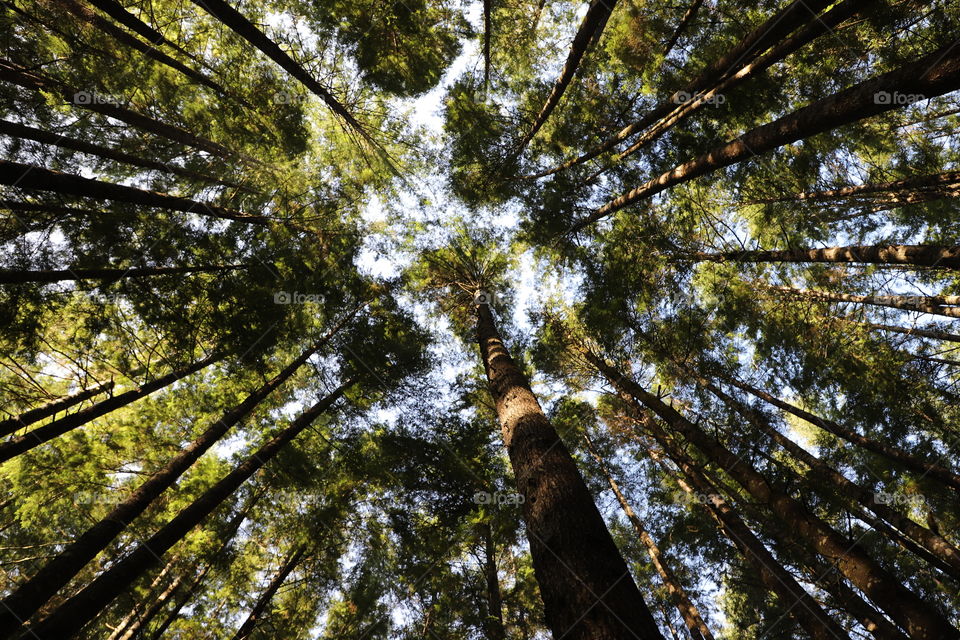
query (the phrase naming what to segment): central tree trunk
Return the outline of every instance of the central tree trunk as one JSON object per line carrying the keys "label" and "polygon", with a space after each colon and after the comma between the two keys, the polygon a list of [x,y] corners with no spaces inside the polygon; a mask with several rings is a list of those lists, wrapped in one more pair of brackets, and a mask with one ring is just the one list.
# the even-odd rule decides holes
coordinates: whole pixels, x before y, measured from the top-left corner
{"label": "central tree trunk", "polygon": [[476,306],[478,343],[517,485],[524,498],[523,511],[535,573],[545,608],[546,621],[556,639],[583,640],[663,639],[568,450],[544,414],[525,376],[512,359],[499,335],[489,305]]}

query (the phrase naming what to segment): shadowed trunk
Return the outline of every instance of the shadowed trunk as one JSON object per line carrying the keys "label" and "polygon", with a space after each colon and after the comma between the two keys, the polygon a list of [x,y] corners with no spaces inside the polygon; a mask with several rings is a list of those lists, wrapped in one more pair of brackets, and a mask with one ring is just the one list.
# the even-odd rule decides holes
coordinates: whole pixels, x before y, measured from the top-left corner
{"label": "shadowed trunk", "polygon": [[524,375],[511,358],[497,331],[491,310],[484,304],[476,305],[478,345],[518,488],[524,497],[523,510],[535,573],[545,608],[546,621],[556,637],[568,640],[621,640],[626,637],[658,640],[662,637],[569,452],[544,414]]}
{"label": "shadowed trunk", "polygon": [[672,35],[665,46],[662,55],[664,58],[668,56],[685,30],[692,22],[696,16],[704,0],[694,0],[685,13],[678,24]]}
{"label": "shadowed trunk", "polygon": [[498,570],[496,562],[496,549],[490,524],[487,522],[480,525],[480,532],[484,547],[484,562],[483,569],[486,586],[487,605],[488,609],[487,618],[487,632],[489,640],[506,640],[506,631],[504,625],[502,607],[502,598]]}
{"label": "shadowed trunk", "polygon": [[783,250],[750,250],[709,253],[697,252],[682,256],[681,260],[689,259],[697,261],[724,262],[774,262],[899,264],[950,268],[955,269],[960,268],[960,246],[910,245],[858,245],[851,246],[820,248],[795,248]]}
{"label": "shadowed trunk", "polygon": [[868,329],[883,331],[902,334],[910,336],[917,336],[946,341],[955,342],[960,342],[960,335],[952,334],[942,331],[927,328],[911,327],[910,328],[891,325],[855,321],[845,318],[832,318],[843,322],[858,325]]}
{"label": "shadowed trunk", "polygon": [[299,546],[289,555],[254,605],[246,619],[233,637],[233,640],[247,640],[261,619],[269,604],[288,576],[304,558],[307,547]]}
{"label": "shadowed trunk", "polygon": [[0,436],[6,436],[34,423],[54,415],[93,397],[113,390],[115,384],[112,380],[101,384],[52,401],[40,407],[28,410],[16,416],[0,421]]}
{"label": "shadowed trunk", "polygon": [[766,204],[782,202],[797,202],[842,199],[879,194],[894,194],[908,199],[915,194],[919,196],[937,195],[945,197],[960,195],[960,172],[952,171],[913,177],[901,180],[878,183],[871,183],[829,190],[806,192],[779,197],[757,199],[742,202],[743,205]]}
{"label": "shadowed trunk", "polygon": [[94,280],[112,282],[124,279],[169,275],[199,273],[217,273],[246,268],[245,264],[221,266],[117,268],[92,269],[78,268],[69,268],[62,270],[25,271],[17,270],[0,269],[0,284],[49,283],[69,281]]}

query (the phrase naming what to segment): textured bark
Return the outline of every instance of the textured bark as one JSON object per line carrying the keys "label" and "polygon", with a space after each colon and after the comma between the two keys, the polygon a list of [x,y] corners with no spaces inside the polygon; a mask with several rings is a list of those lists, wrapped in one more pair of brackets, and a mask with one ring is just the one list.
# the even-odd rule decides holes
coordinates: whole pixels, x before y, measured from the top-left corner
{"label": "textured bark", "polygon": [[217,273],[244,268],[243,264],[222,266],[117,268],[90,269],[82,268],[69,268],[62,270],[50,270],[32,271],[0,269],[0,284],[47,283],[70,281],[93,280],[111,282],[124,279],[197,273]]}
{"label": "textured bark", "polygon": [[809,300],[828,302],[846,302],[867,304],[892,308],[907,311],[920,312],[956,318],[960,318],[960,296],[916,296],[894,295],[863,295],[805,290],[800,290],[782,286],[765,286],[765,288],[785,294],[789,296]]}
{"label": "textured bark", "polygon": [[[38,446],[119,408],[125,406],[199,370],[221,359],[223,355],[216,353],[207,358],[175,371],[143,385],[112,397],[72,414],[65,416],[0,444],[0,464],[34,447]],[[5,613],[0,606],[0,629]]]}
{"label": "textured bark", "polygon": [[662,637],[569,452],[544,414],[524,375],[511,358],[496,329],[492,313],[487,305],[477,305],[477,338],[488,381],[519,491],[524,496],[523,511],[535,574],[544,604],[546,620],[555,637],[567,640],[621,640],[626,637],[658,640]]}
{"label": "textured bark", "polygon": [[26,139],[112,160],[122,163],[181,176],[196,181],[227,186],[250,192],[254,191],[245,186],[188,170],[168,163],[147,159],[89,142],[70,138],[58,133],[49,132],[33,127],[0,119],[0,134],[22,139]]}
{"label": "textured bark", "polygon": [[546,100],[528,131],[517,145],[516,153],[520,153],[525,148],[547,120],[560,101],[573,78],[583,57],[586,53],[591,43],[598,40],[613,10],[617,0],[591,0],[590,5],[580,24],[563,67]]}
{"label": "textured bark", "polygon": [[300,545],[286,558],[279,570],[259,597],[244,622],[233,637],[233,640],[247,640],[253,632],[273,598],[289,575],[305,557],[306,547]]}
{"label": "textured bark", "polygon": [[[664,465],[665,469],[673,476],[683,491],[697,498],[696,503],[702,505],[717,522],[720,530],[738,549],[750,565],[756,569],[764,586],[778,597],[789,610],[789,614],[814,640],[835,640],[849,637],[836,621],[827,614],[817,602],[778,561],[709,481],[700,469],[691,459],[674,447],[660,427],[646,414],[641,413],[639,420],[642,428],[654,438],[679,468],[686,480]],[[658,453],[651,451],[651,456],[658,460]]]}
{"label": "textured bark", "polygon": [[[811,19],[818,12],[828,5],[828,1],[805,2],[796,0],[751,32],[725,55],[718,59],[666,100],[659,103],[638,120],[624,128],[587,153],[547,170],[523,178],[537,179],[586,162],[613,148],[620,143],[670,115],[676,109],[681,97],[703,93],[736,72],[743,73],[758,56]],[[795,41],[798,49],[804,42]],[[769,64],[777,62],[771,58]]]}
{"label": "textured bark", "polygon": [[328,88],[324,86],[306,70],[239,12],[223,0],[193,0],[193,2],[213,16],[267,56],[316,95],[340,118],[362,137],[369,142],[373,142],[366,130],[344,106],[333,95]]}
{"label": "textured bark", "polygon": [[35,166],[0,159],[0,184],[30,190],[54,192],[59,194],[125,202],[146,207],[152,207],[201,215],[260,225],[269,225],[270,217],[250,214],[190,199],[82,177]]}
{"label": "textured bark", "polygon": [[96,386],[88,388],[50,402],[40,407],[34,408],[0,422],[0,436],[6,436],[34,423],[54,415],[93,397],[113,390],[115,383],[111,380]]}
{"label": "textured bark", "polygon": [[641,200],[648,198],[673,186],[775,149],[779,147],[899,107],[892,101],[877,100],[879,94],[917,94],[932,98],[960,88],[960,47],[950,43],[913,62],[815,102],[775,121],[750,130],[737,138],[677,167],[614,199],[573,225],[572,231],[577,231],[594,222]]}
{"label": "textured bark", "polygon": [[486,588],[488,614],[487,619],[487,634],[489,640],[506,640],[506,631],[504,625],[502,607],[502,600],[498,570],[496,562],[496,548],[493,537],[490,523],[483,523],[480,527],[484,548],[484,564],[483,569]]}
{"label": "textured bark", "polygon": [[351,379],[305,411],[287,427],[245,459],[227,475],[182,510],[156,533],[62,604],[35,625],[26,629],[23,637],[35,640],[64,640],[75,635],[104,608],[159,562],[165,553],[201,523],[243,484],[322,414],[332,406],[356,380]]}
{"label": "textured bark", "polygon": [[795,248],[783,250],[765,250],[733,251],[714,253],[693,253],[688,258],[698,261],[725,262],[781,262],[899,264],[950,268],[955,269],[960,268],[960,246],[912,245],[857,245],[849,246],[822,248]]}
{"label": "textured bark", "polygon": [[810,469],[803,476],[811,487],[818,488],[828,495],[832,494],[843,502],[856,501],[860,507],[872,512],[911,538],[946,565],[953,577],[960,579],[960,550],[934,531],[920,525],[887,504],[878,501],[874,492],[848,479],[836,470],[795,443],[772,426],[766,416],[729,395],[705,379],[699,379],[698,383],[743,416],[758,430],[767,435],[791,455]]}
{"label": "textured bark", "polygon": [[831,420],[824,419],[787,402],[783,401],[768,393],[732,377],[724,377],[724,381],[810,423],[842,439],[864,448],[925,477],[934,479],[960,492],[960,474],[895,447],[868,438]]}
{"label": "textured bark", "polygon": [[674,409],[593,354],[588,352],[584,355],[617,389],[631,396],[654,412],[683,438],[694,446],[726,472],[759,503],[765,505],[803,538],[809,540],[813,548],[825,558],[836,564],[845,577],[861,590],[915,639],[926,640],[960,638],[960,633],[938,611],[907,588],[869,556],[863,548],[847,539],[797,501],[770,484],[764,476]]}
{"label": "textured bark", "polygon": [[152,475],[102,519],[82,534],[2,602],[3,606],[0,610],[0,638],[8,638],[12,633],[1,631],[13,626],[14,620],[26,620],[62,588],[91,560],[98,554],[138,516],[142,513],[168,488],[235,425],[245,418],[270,394],[292,376],[353,316],[350,315],[276,375],[247,396],[240,404],[226,412],[200,435]]}
{"label": "textured bark", "polygon": [[658,546],[644,526],[642,521],[632,508],[603,459],[597,451],[587,432],[584,436],[589,452],[598,464],[617,500],[641,541],[647,550],[655,569],[674,600],[675,605],[681,616],[693,640],[713,640],[713,636],[697,608],[690,599],[682,585],[665,560]]}

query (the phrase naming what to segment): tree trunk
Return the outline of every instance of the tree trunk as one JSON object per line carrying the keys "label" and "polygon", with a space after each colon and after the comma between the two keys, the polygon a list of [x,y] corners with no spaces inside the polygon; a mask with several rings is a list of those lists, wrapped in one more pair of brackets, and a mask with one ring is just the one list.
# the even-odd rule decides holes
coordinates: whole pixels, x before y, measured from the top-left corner
{"label": "tree trunk", "polygon": [[572,80],[582,59],[592,42],[598,40],[618,0],[591,0],[590,5],[580,24],[569,51],[567,58],[558,78],[555,82],[547,99],[528,131],[517,145],[515,153],[520,154],[547,120],[560,101],[566,89]]}
{"label": "tree trunk", "polygon": [[166,45],[190,56],[178,46],[165,38],[161,33],[145,23],[128,11],[116,0],[89,0],[90,3],[120,23],[146,39],[150,43],[154,45]]}
{"label": "tree trunk", "polygon": [[480,526],[480,530],[484,547],[484,564],[483,568],[486,585],[487,604],[488,608],[487,623],[487,633],[489,640],[506,640],[506,631],[504,625],[502,607],[502,600],[498,570],[496,562],[496,549],[492,533],[490,522],[485,522]]}
{"label": "tree trunk", "polygon": [[[720,530],[738,549],[750,565],[758,571],[761,581],[767,589],[778,596],[785,607],[789,607],[789,614],[814,640],[832,640],[848,638],[847,634],[834,619],[830,617],[805,589],[797,581],[791,573],[784,568],[707,479],[697,465],[688,457],[671,445],[665,434],[646,414],[641,413],[640,423],[661,446],[687,479],[686,481],[664,465],[683,491],[696,498],[695,502],[703,506],[717,522]],[[662,463],[657,454],[651,450],[652,457]]]}
{"label": "tree trunk", "polygon": [[861,295],[805,290],[800,290],[782,286],[765,286],[765,288],[803,299],[828,302],[848,302],[866,304],[891,308],[907,311],[920,312],[948,317],[960,318],[960,296],[917,296],[895,295]]}
{"label": "tree trunk", "polygon": [[181,540],[195,527],[200,524],[246,481],[341,397],[346,390],[356,382],[355,378],[349,380],[304,412],[286,428],[245,459],[227,475],[182,510],[156,533],[63,603],[42,620],[25,631],[25,636],[37,640],[63,640],[74,636],[105,607],[156,564],[169,549]]}
{"label": "tree trunk", "polygon": [[146,207],[152,207],[244,222],[251,224],[268,225],[271,219],[265,216],[249,214],[243,212],[185,198],[97,180],[51,170],[36,166],[0,160],[0,184],[7,185],[29,190],[50,191],[60,194],[110,200],[130,203]]}
{"label": "tree trunk", "polygon": [[[171,384],[176,381],[198,371],[222,358],[222,354],[216,353],[204,359],[170,373],[156,380],[112,397],[72,414],[63,417],[0,444],[0,464],[20,454],[92,421],[112,411],[116,410]],[[0,623],[3,619],[4,611],[0,607]]]}
{"label": "tree trunk", "polygon": [[668,56],[687,27],[692,23],[704,0],[694,0],[688,8],[678,24],[672,35],[665,46],[662,55],[665,59]]}
{"label": "tree trunk", "polygon": [[826,559],[836,563],[840,571],[914,638],[921,640],[960,638],[960,633],[935,609],[901,584],[899,580],[884,569],[857,544],[853,544],[796,500],[771,485],[762,475],[712,437],[672,408],[590,352],[584,355],[615,387],[645,405],[733,478],[758,502],[766,506],[802,537],[810,541],[814,549]]}
{"label": "tree trunk", "polygon": [[211,184],[218,184],[253,193],[251,188],[236,183],[197,173],[172,164],[138,157],[127,153],[89,142],[69,138],[61,134],[46,131],[25,125],[0,119],[0,134],[30,140],[112,160],[126,164],[177,175],[190,179]]}
{"label": "tree trunk", "polygon": [[673,169],[609,202],[573,225],[571,231],[577,231],[602,218],[671,187],[796,141],[899,107],[895,100],[877,99],[882,95],[920,94],[930,99],[960,88],[960,50],[955,43],[950,43],[923,57],[898,69],[857,84],[847,89],[815,102],[775,121],[753,129],[735,139]]}
{"label": "tree trunk", "polygon": [[[663,102],[659,103],[640,119],[624,128],[587,153],[548,170],[524,177],[529,180],[545,177],[588,161],[611,149],[620,143],[670,115],[683,102],[682,98],[703,93],[727,77],[744,73],[756,57],[771,46],[781,41],[803,24],[810,22],[811,17],[827,6],[829,2],[821,0],[806,3],[795,0],[786,7],[745,36],[736,46]],[[805,43],[799,42],[797,48]],[[771,60],[770,65],[777,61]]]}
{"label": "tree trunk", "polygon": [[116,640],[131,640],[141,633],[159,613],[167,603],[175,594],[183,582],[183,576],[177,576],[154,600],[150,607],[129,626],[123,634],[119,636]]}
{"label": "tree trunk", "polygon": [[844,502],[855,501],[862,508],[872,512],[914,540],[948,567],[952,576],[960,580],[960,550],[936,533],[920,525],[878,499],[877,494],[848,479],[836,470],[795,443],[771,425],[766,416],[732,397],[705,379],[699,378],[698,383],[744,417],[757,429],[771,438],[792,456],[810,469],[802,476],[812,488],[832,487],[833,491],[825,491]]}
{"label": "tree trunk", "polygon": [[630,505],[603,459],[597,451],[585,429],[584,437],[588,450],[599,466],[621,507],[647,550],[655,569],[669,592],[674,599],[674,603],[682,618],[693,640],[715,640],[697,608],[690,599],[679,580],[666,563],[658,546]]}
{"label": "tree trunk", "polygon": [[476,306],[478,345],[518,488],[524,498],[523,511],[535,573],[545,608],[546,620],[555,637],[570,640],[621,640],[625,637],[660,640],[662,637],[569,452],[544,414],[524,375],[511,358],[497,331],[491,310],[483,304]]}
{"label": "tree trunk", "polygon": [[262,594],[258,598],[249,615],[233,637],[233,640],[247,640],[262,617],[267,607],[288,576],[304,558],[307,547],[299,546],[289,555]]}
{"label": "tree trunk", "polygon": [[960,268],[960,246],[910,245],[861,245],[825,248],[797,248],[782,250],[769,250],[731,251],[715,253],[696,252],[689,256],[691,260],[717,262],[769,262],[836,263],[898,264],[949,268],[954,269]]}
{"label": "tree trunk", "polygon": [[960,172],[950,171],[913,177],[901,180],[878,183],[870,183],[836,189],[799,193],[781,197],[765,198],[742,202],[743,205],[764,204],[783,202],[795,202],[843,199],[880,193],[907,194],[906,198],[915,193],[923,195],[944,194],[951,196],[960,195]]}
{"label": "tree trunk", "polygon": [[239,157],[257,165],[256,160],[230,150],[210,140],[197,136],[182,128],[162,122],[113,103],[90,92],[80,91],[61,82],[36,74],[5,59],[0,59],[0,80],[4,80],[35,91],[53,93],[71,105],[81,107],[120,121],[147,132],[225,159]]}
{"label": "tree trunk", "polygon": [[61,270],[50,270],[32,271],[0,269],[0,284],[51,283],[67,281],[96,280],[106,282],[113,282],[126,279],[167,275],[202,273],[217,273],[246,268],[246,265],[228,265],[220,266],[166,267],[143,267],[90,269],[80,268],[69,268]]}
{"label": "tree trunk", "polygon": [[870,329],[902,334],[910,336],[917,336],[946,341],[955,342],[960,342],[960,335],[952,334],[943,331],[914,327],[907,328],[898,326],[865,322],[860,322],[844,318],[833,318],[842,322],[854,324]]}
{"label": "tree trunk", "polygon": [[101,384],[52,401],[40,407],[28,410],[16,416],[0,421],[0,437],[9,435],[29,425],[54,415],[93,397],[113,390],[115,384],[112,380]]}
{"label": "tree trunk", "polygon": [[339,117],[367,142],[374,142],[366,130],[345,107],[332,94],[329,89],[325,87],[304,68],[237,10],[223,0],[192,0],[198,6],[216,18],[272,60],[316,95]]}
{"label": "tree trunk", "polygon": [[492,25],[492,4],[493,0],[483,0],[484,36],[483,45],[484,67],[484,90],[488,92],[491,67],[491,47]]}
{"label": "tree trunk", "polygon": [[778,408],[794,415],[846,441],[858,445],[895,463],[899,464],[924,477],[928,476],[960,492],[960,474],[889,445],[862,436],[857,432],[831,420],[824,419],[787,402],[781,400],[762,390],[745,383],[733,377],[726,376],[722,378],[730,384],[765,401]]}
{"label": "tree trunk", "polygon": [[[138,516],[144,512],[162,492],[171,486],[195,461],[221,439],[230,429],[253,411],[263,399],[287,380],[341,328],[354,315],[351,314],[279,373],[246,397],[240,404],[228,411],[115,507],[112,511],[73,542],[3,601],[3,607],[0,611],[0,629],[8,628],[14,620],[26,620],[63,587],[90,561],[98,554]],[[7,638],[10,634],[0,633],[0,638]]]}

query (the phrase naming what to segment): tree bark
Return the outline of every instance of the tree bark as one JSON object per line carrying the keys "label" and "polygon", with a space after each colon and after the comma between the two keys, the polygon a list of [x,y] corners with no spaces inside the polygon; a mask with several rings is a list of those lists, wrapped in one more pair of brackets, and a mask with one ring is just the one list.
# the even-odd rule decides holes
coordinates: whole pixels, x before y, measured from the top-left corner
{"label": "tree bark", "polygon": [[154,600],[150,607],[129,626],[124,633],[117,638],[117,640],[131,640],[141,633],[160,612],[167,603],[175,594],[183,582],[183,576],[177,576]]}
{"label": "tree bark", "polygon": [[831,420],[824,419],[787,402],[783,401],[764,391],[741,381],[731,376],[724,376],[723,379],[730,384],[765,401],[778,408],[794,415],[848,442],[858,445],[895,463],[899,464],[924,477],[928,476],[960,492],[960,474],[889,445],[862,436],[857,432]]}
{"label": "tree bark", "polygon": [[765,288],[803,299],[828,302],[846,302],[866,304],[891,308],[907,311],[920,312],[948,317],[960,318],[960,296],[916,296],[894,295],[863,295],[795,289],[788,287],[766,285]]}
{"label": "tree bark", "polygon": [[674,599],[674,603],[682,618],[693,640],[715,640],[697,608],[690,599],[679,580],[667,564],[658,546],[630,505],[603,459],[597,451],[586,430],[584,437],[589,452],[598,464],[617,500],[641,541],[646,548],[656,571],[669,592]]}
{"label": "tree bark", "polygon": [[960,342],[960,335],[952,334],[942,331],[924,328],[914,327],[909,328],[892,325],[881,324],[866,322],[860,322],[844,318],[833,318],[842,322],[854,324],[861,326],[868,329],[883,331],[902,334],[910,336],[917,336],[946,341],[955,342]]}
{"label": "tree bark", "polygon": [[783,262],[897,264],[950,268],[955,269],[960,268],[960,246],[912,245],[858,245],[852,246],[821,248],[796,248],[781,250],[751,250],[710,253],[699,252],[691,254],[690,258],[699,261],[722,262]]}
{"label": "tree bark", "polygon": [[77,392],[50,402],[40,407],[28,410],[18,415],[0,421],[0,437],[11,434],[29,425],[54,415],[93,397],[113,390],[114,383],[112,380]]}
{"label": "tree bark", "polygon": [[90,269],[80,268],[69,268],[62,270],[25,271],[19,270],[0,269],[0,284],[51,283],[66,281],[96,280],[107,282],[113,282],[124,279],[170,275],[201,273],[219,273],[239,269],[246,268],[246,265],[228,265],[223,266],[163,267],[143,267]]}
{"label": "tree bark", "polygon": [[704,0],[694,0],[688,8],[664,48],[662,55],[665,59],[673,49],[679,39],[688,26],[692,23]]}
{"label": "tree bark", "polygon": [[761,474],[730,451],[717,440],[689,421],[674,409],[587,350],[584,355],[614,387],[629,395],[646,406],[727,473],[756,500],[767,507],[801,536],[810,541],[814,549],[826,559],[836,563],[840,571],[914,638],[920,640],[960,638],[960,633],[937,610],[901,584],[899,580],[884,569],[857,544],[851,542],[793,498],[771,485]]}
{"label": "tree bark", "polygon": [[74,541],[2,602],[3,606],[0,610],[0,638],[8,638],[18,627],[13,621],[26,620],[60,590],[90,561],[98,554],[138,516],[142,513],[198,459],[224,436],[232,427],[246,417],[273,391],[286,381],[318,351],[354,315],[351,314],[275,376],[247,396],[240,404],[228,411],[115,507],[111,512]]}
{"label": "tree bark", "polygon": [[64,173],[40,167],[0,159],[0,184],[28,190],[47,191],[68,195],[125,202],[146,207],[152,207],[201,215],[265,226],[271,222],[269,217],[247,213],[185,198],[87,178],[81,176]]}
{"label": "tree bark", "polygon": [[518,143],[515,153],[520,154],[544,124],[559,103],[566,89],[572,80],[583,57],[586,53],[591,43],[598,40],[618,0],[591,0],[590,5],[580,24],[569,51],[566,61],[545,102],[528,131]]}
{"label": "tree bark", "polygon": [[[62,435],[108,413],[131,403],[206,367],[222,358],[222,354],[214,353],[213,355],[138,387],[112,397],[72,414],[65,416],[0,444],[0,464],[30,449]],[[4,612],[0,606],[0,623],[2,623]]]}
{"label": "tree bark", "polygon": [[502,607],[502,600],[498,570],[496,562],[496,548],[493,537],[490,523],[486,522],[481,525],[480,530],[484,547],[484,564],[483,568],[486,585],[488,611],[487,620],[487,631],[489,640],[506,640],[506,631],[504,625]]}
{"label": "tree bark", "polygon": [[172,164],[140,157],[100,145],[67,137],[61,134],[46,131],[33,127],[0,119],[0,134],[30,140],[112,160],[122,163],[172,174],[201,182],[226,186],[249,192],[255,192],[251,188],[235,183],[191,171]]}
{"label": "tree bark", "polygon": [[948,196],[960,195],[960,172],[951,171],[912,177],[901,180],[878,183],[871,183],[828,190],[805,192],[780,197],[756,199],[742,202],[743,205],[766,204],[782,202],[795,202],[831,200],[873,195],[878,193],[902,195],[908,198],[915,193],[923,196],[944,194]]}
{"label": "tree bark", "polygon": [[91,4],[105,13],[121,24],[143,37],[153,45],[166,45],[188,55],[180,47],[166,39],[161,33],[145,23],[128,11],[116,0],[89,0]]}
{"label": "tree bark", "polygon": [[569,640],[621,640],[626,637],[661,640],[661,635],[568,450],[544,414],[524,375],[511,358],[497,331],[489,305],[477,305],[477,341],[518,488],[524,498],[523,511],[535,573],[545,607],[546,620],[554,635]]}
{"label": "tree bark", "polygon": [[147,540],[50,613],[47,617],[25,630],[24,638],[36,640],[63,640],[74,636],[105,607],[156,564],[169,549],[182,539],[195,527],[200,524],[246,481],[341,397],[346,390],[356,382],[355,378],[349,380],[305,411],[287,427],[245,459],[227,475],[196,499]]}
{"label": "tree bark", "polygon": [[247,640],[262,617],[267,607],[288,576],[304,558],[307,548],[303,546],[299,546],[289,555],[262,594],[258,598],[249,615],[233,637],[233,640]]}
{"label": "tree bark", "polygon": [[913,62],[817,101],[775,121],[750,130],[732,141],[720,146],[657,177],[609,202],[572,226],[571,231],[578,231],[594,222],[641,200],[650,197],[671,187],[791,143],[898,107],[895,100],[879,100],[878,96],[912,94],[932,98],[960,88],[960,50],[955,43],[950,43]]}

